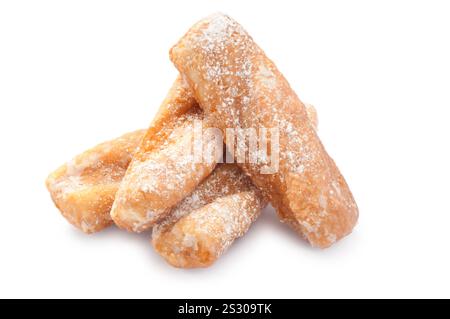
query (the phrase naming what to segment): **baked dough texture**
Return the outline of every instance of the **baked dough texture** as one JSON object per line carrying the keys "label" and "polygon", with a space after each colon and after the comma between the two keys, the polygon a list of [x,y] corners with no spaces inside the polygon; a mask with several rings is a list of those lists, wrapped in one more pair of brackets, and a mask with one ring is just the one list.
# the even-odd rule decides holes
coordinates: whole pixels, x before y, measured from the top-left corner
{"label": "baked dough texture", "polygon": [[219,164],[210,176],[197,187],[192,194],[187,197],[172,210],[168,217],[153,228],[152,242],[155,249],[167,262],[176,267],[189,268],[209,266],[217,260],[232,243],[236,239],[244,235],[259,215],[266,202],[259,191],[235,164]]}
{"label": "baked dough texture", "polygon": [[[62,214],[71,224],[88,234],[100,231],[112,224],[110,213],[117,191],[135,151],[146,133],[145,129],[131,132],[109,141],[100,144],[82,153],[50,174],[45,182],[53,201]],[[307,104],[308,117],[314,126],[318,125],[317,114],[314,106]]]}
{"label": "baked dough texture", "polygon": [[112,219],[120,227],[129,231],[138,232],[148,230],[159,220],[167,215],[173,207],[194,190],[197,185],[213,171],[217,161],[194,161],[192,148],[194,144],[194,121],[201,121],[203,117],[201,110],[199,109],[190,89],[184,82],[182,78],[178,77],[161,106],[158,114],[143,138],[129,166],[117,192],[111,212]]}
{"label": "baked dough texture", "polygon": [[[46,185],[53,201],[64,217],[73,225],[88,234],[100,231],[112,224],[110,213],[117,191],[135,151],[147,131],[143,129],[131,132],[109,141],[100,144],[82,153],[50,174],[46,181]],[[311,105],[307,104],[308,117],[315,127],[317,124],[317,114],[315,108]]]}
{"label": "baked dough texture", "polygon": [[[302,103],[275,65],[237,22],[223,14],[215,14],[200,21],[191,28],[170,51],[170,58],[180,73],[160,107],[149,128],[129,133],[90,149],[60,167],[47,178],[46,185],[56,206],[69,222],[86,233],[95,233],[114,223],[119,227],[132,232],[142,232],[152,228],[152,246],[171,265],[182,268],[207,267],[215,263],[234,241],[245,234],[269,201],[274,206],[280,218],[316,247],[326,248],[351,232],[358,219],[358,209],[347,184],[336,165],[326,151],[316,132],[317,115],[313,106]],[[269,153],[263,154],[261,149],[251,150],[250,141],[232,143],[227,139],[228,129],[259,132],[270,129],[271,138],[267,146]],[[235,163],[222,163],[224,143],[235,159]],[[200,138],[201,158],[195,157],[199,139],[195,128],[198,123],[202,125]],[[268,157],[277,158],[275,170],[268,171]],[[241,162],[236,152],[248,152],[247,160]],[[220,137],[205,134],[204,128],[219,132]],[[205,149],[220,152],[205,159]]]}
{"label": "baked dough texture", "polygon": [[309,121],[305,107],[275,65],[258,46],[244,29],[234,20],[224,14],[215,14],[200,21],[191,28],[170,51],[171,60],[190,85],[207,121],[225,132],[226,128],[279,128],[279,168],[275,174],[264,174],[265,163],[243,163],[239,165],[258,188],[262,190],[275,208],[281,220],[289,224],[314,246],[325,248],[351,232],[358,218],[358,209],[347,184],[334,162],[327,153]]}
{"label": "baked dough texture", "polygon": [[84,152],[65,164],[49,175],[46,181],[46,185],[53,201],[64,217],[72,224],[86,233],[92,233],[97,232],[112,224],[110,212],[116,193],[136,149],[145,133],[145,130],[140,130],[123,135],[113,140],[102,143]]}

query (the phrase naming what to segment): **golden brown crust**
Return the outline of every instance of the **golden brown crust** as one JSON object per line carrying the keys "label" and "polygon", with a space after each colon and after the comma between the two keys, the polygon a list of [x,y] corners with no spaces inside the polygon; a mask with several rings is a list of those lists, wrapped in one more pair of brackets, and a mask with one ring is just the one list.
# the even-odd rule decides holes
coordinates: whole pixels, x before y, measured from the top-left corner
{"label": "golden brown crust", "polygon": [[219,164],[210,176],[201,183],[192,194],[187,197],[175,207],[167,218],[156,225],[153,230],[152,241],[155,250],[173,266],[185,268],[206,267],[215,262],[233,242],[237,237],[242,237],[259,214],[265,203],[259,191],[235,164]]}
{"label": "golden brown crust", "polygon": [[240,165],[258,187],[266,193],[282,220],[289,224],[307,238],[312,245],[324,248],[329,246],[337,240],[350,233],[358,218],[358,209],[350,191],[334,162],[328,155],[307,118],[305,107],[273,63],[239,24],[225,15],[215,14],[195,24],[179,42],[171,49],[170,56],[176,67],[187,79],[194,91],[196,99],[205,113],[205,117],[211,124],[225,131],[226,127],[255,128],[278,128],[280,133],[279,140],[280,159],[278,172],[274,174],[262,174],[264,164],[247,163]]}
{"label": "golden brown crust", "polygon": [[194,122],[202,120],[203,116],[194,99],[191,90],[179,76],[161,106],[156,118],[152,123],[134,156],[123,179],[118,191],[111,211],[111,215],[116,225],[129,231],[138,232],[144,231],[150,228],[160,219],[166,216],[174,206],[194,190],[197,185],[210,174],[216,165],[215,161],[202,161],[194,162],[192,148],[194,136]]}
{"label": "golden brown crust", "polygon": [[[194,191],[174,208],[166,218],[156,224],[153,230],[152,243],[156,250],[160,254],[173,266],[187,268],[206,267],[214,263],[231,245],[239,237],[243,236],[266,203],[261,194],[235,164],[219,164],[211,175],[202,182]],[[81,154],[69,164],[71,168],[67,169],[67,163],[52,174],[47,181],[47,185],[56,204],[66,218],[77,227],[88,233],[99,231],[111,224],[110,211],[118,186],[135,149],[145,134],[145,130],[140,130],[101,144]],[[316,125],[318,117],[313,106],[307,106],[308,118]],[[83,182],[76,191],[67,192],[68,185],[77,178]],[[65,189],[64,197],[61,192]]]}
{"label": "golden brown crust", "polygon": [[65,164],[49,175],[46,181],[46,185],[55,204],[65,218],[72,224],[86,233],[91,233],[99,231],[111,224],[110,211],[116,192],[128,166],[135,150],[145,133],[145,130],[139,130],[101,144],[77,156],[71,161]]}

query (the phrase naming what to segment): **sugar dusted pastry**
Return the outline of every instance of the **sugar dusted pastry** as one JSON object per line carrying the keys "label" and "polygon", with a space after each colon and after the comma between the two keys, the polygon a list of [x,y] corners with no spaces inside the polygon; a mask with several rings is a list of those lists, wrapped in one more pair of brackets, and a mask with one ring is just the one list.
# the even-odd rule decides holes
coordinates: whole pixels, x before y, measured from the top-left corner
{"label": "sugar dusted pastry", "polygon": [[153,229],[152,242],[155,249],[167,262],[176,267],[188,268],[199,267],[206,267],[215,262],[232,243],[235,239],[244,235],[258,215],[265,204],[260,192],[235,164],[219,164],[210,176],[199,185],[192,194],[187,197],[173,209],[166,219],[156,225]]}
{"label": "sugar dusted pastry", "polygon": [[149,229],[160,219],[166,216],[174,206],[194,190],[197,185],[212,172],[216,164],[216,160],[206,161],[194,161],[193,155],[194,135],[194,125],[196,121],[201,121],[203,117],[202,113],[193,97],[191,90],[179,76],[162,104],[159,112],[145,135],[130,164],[118,191],[111,211],[111,215],[115,223],[120,227],[129,231],[140,232]]}
{"label": "sugar dusted pastry", "polygon": [[[116,192],[134,152],[145,134],[146,130],[138,130],[101,144],[81,154],[51,174],[45,182],[56,205],[67,219],[77,227],[88,233],[99,231],[111,224],[110,211]],[[317,126],[317,115],[313,105],[307,105],[308,119]],[[164,110],[159,111],[157,118],[163,117]]]}
{"label": "sugar dusted pastry", "polygon": [[317,112],[315,108],[312,104],[305,103],[305,106],[307,117],[309,121],[313,128],[317,131],[318,123],[318,117]]}
{"label": "sugar dusted pastry", "polygon": [[[192,194],[184,199],[165,219],[156,224],[153,229],[152,242],[155,249],[167,262],[176,267],[187,268],[207,267],[214,263],[231,245],[237,238],[243,236],[259,215],[260,211],[266,203],[261,194],[253,185],[247,176],[243,174],[236,164],[219,164],[210,176],[200,184]],[[311,104],[307,104],[306,109],[309,120],[314,128],[317,129],[318,119],[316,110]]]}
{"label": "sugar dusted pastry", "polygon": [[352,231],[358,217],[358,209],[351,193],[344,179],[333,161],[327,153],[307,118],[305,107],[273,63],[239,24],[227,16],[220,14],[215,14],[195,24],[171,50],[170,57],[178,69],[185,77],[194,91],[194,95],[204,112],[205,118],[213,125],[225,131],[226,127],[253,128],[279,128],[279,168],[274,174],[263,174],[265,164],[259,162],[239,164],[241,168],[250,176],[254,184],[262,190],[276,209],[282,221],[286,222],[306,238],[314,246],[325,248]]}
{"label": "sugar dusted pastry", "polygon": [[111,224],[110,211],[118,187],[132,158],[134,151],[145,134],[145,130],[139,130],[101,144],[81,154],[49,175],[46,181],[46,185],[55,204],[67,220],[85,233],[91,233],[99,231]]}

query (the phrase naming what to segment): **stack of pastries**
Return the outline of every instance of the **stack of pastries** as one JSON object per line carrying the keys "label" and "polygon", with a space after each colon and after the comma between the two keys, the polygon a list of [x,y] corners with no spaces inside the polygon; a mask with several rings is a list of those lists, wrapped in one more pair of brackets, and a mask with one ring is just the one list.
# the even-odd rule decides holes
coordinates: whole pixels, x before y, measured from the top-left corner
{"label": "stack of pastries", "polygon": [[[315,247],[326,248],[351,232],[358,219],[358,208],[346,182],[316,134],[317,116],[313,107],[302,103],[273,63],[239,24],[225,14],[214,14],[196,23],[170,51],[170,58],[180,73],[148,129],[135,131],[99,145],[77,156],[51,174],[45,183],[56,206],[69,222],[86,233],[97,232],[113,224],[130,232],[152,231],[152,243],[155,250],[171,265],[184,268],[206,267],[214,263],[237,238],[243,236],[268,202],[274,207],[280,219]],[[271,152],[277,151],[277,170],[267,170],[267,160],[236,160],[237,153],[249,147],[248,143],[232,143],[225,136],[228,128],[272,128],[277,128],[276,144],[272,145]],[[224,161],[224,154],[195,160],[192,151],[198,141],[196,132],[199,122],[203,129],[218,129],[224,139],[217,140],[217,134],[202,134],[200,138],[202,149],[225,149],[233,161]]]}

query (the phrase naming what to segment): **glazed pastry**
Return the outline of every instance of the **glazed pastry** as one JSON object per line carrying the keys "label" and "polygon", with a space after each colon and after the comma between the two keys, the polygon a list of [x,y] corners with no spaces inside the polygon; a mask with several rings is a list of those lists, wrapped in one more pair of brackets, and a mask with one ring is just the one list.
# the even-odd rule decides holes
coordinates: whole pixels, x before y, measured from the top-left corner
{"label": "glazed pastry", "polygon": [[358,218],[358,208],[346,183],[335,164],[326,151],[307,118],[305,107],[273,63],[239,24],[224,14],[215,14],[195,24],[171,50],[170,57],[179,71],[186,78],[194,92],[195,98],[204,112],[205,119],[212,125],[225,131],[229,127],[246,129],[277,128],[279,133],[278,146],[278,163],[276,170],[268,172],[266,162],[248,162],[239,164],[257,187],[262,190],[275,208],[281,220],[288,223],[314,246],[325,248],[351,232]]}

